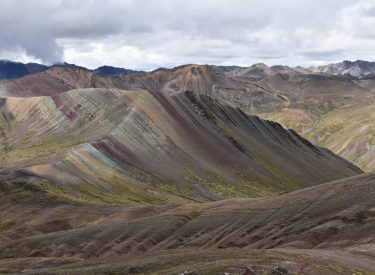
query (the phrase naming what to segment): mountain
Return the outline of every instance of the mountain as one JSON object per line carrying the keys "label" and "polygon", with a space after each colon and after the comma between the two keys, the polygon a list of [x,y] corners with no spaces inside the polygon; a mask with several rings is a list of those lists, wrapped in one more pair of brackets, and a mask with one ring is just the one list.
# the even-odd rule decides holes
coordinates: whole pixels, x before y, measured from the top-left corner
{"label": "mountain", "polygon": [[[285,106],[287,99],[275,92],[239,77],[235,77],[230,73],[225,73],[220,67],[205,65],[185,65],[176,68],[142,74],[132,74],[123,76],[119,75],[108,77],[101,77],[89,71],[76,68],[53,67],[45,72],[7,81],[0,86],[0,92],[6,96],[33,96],[55,94],[69,90],[73,88],[112,88],[137,91],[140,90],[157,91],[161,91],[167,95],[174,95],[183,92],[189,91],[217,98],[230,104],[235,103],[239,107],[254,114],[267,110],[271,110],[276,106]],[[84,85],[76,85],[83,82],[87,84]]]}
{"label": "mountain", "polygon": [[0,60],[0,80],[5,79],[17,78],[25,76],[31,74],[44,71],[48,69],[48,66],[43,65],[34,63],[28,63],[26,64],[18,62],[14,62],[5,60]]}
{"label": "mountain", "polygon": [[65,62],[60,62],[62,63],[56,63],[49,67],[52,68],[63,68],[74,69],[78,69],[87,71],[91,71],[87,68],[82,66],[78,66],[78,65]]}
{"label": "mountain", "polygon": [[294,75],[311,74],[311,71],[308,70],[301,67],[291,68],[292,67],[278,65],[270,67],[263,63],[258,63],[246,68],[240,67],[230,71],[231,75],[243,78],[252,81],[256,81],[261,80],[267,77],[277,75]]}
{"label": "mountain", "polygon": [[236,69],[228,72],[223,72],[220,68],[213,66],[192,64],[178,67],[166,71],[141,75],[134,75],[117,78],[111,78],[111,85],[120,89],[141,90],[157,90],[169,95],[177,94],[187,90],[200,94],[208,95],[239,108],[248,114],[258,115],[265,119],[276,121],[280,123],[285,127],[293,129],[305,138],[318,145],[330,149],[335,153],[352,161],[367,171],[375,170],[374,155],[375,142],[372,138],[375,124],[368,114],[360,110],[370,110],[375,101],[375,81],[370,78],[361,80],[345,77],[309,72],[299,68],[291,68],[284,66],[274,66],[270,67],[264,64],[257,64],[247,68]]}
{"label": "mountain", "polygon": [[[248,114],[279,122],[285,127],[293,129],[299,134],[322,147],[326,147],[341,156],[352,161],[366,171],[371,171],[375,168],[374,155],[375,142],[372,138],[373,121],[360,110],[365,109],[371,112],[371,105],[375,103],[375,82],[372,78],[362,79],[357,79],[310,72],[299,67],[275,66],[270,67],[264,64],[256,64],[248,68],[237,68],[231,71],[225,72],[219,67],[206,65],[196,65],[192,64],[164,70],[141,74],[133,74],[122,76],[101,77],[89,71],[77,68],[55,67],[44,72],[6,81],[0,85],[0,94],[4,96],[17,96],[21,97],[57,94],[71,89],[86,88],[105,88],[138,91],[144,90],[153,91],[159,91],[168,96],[190,91],[217,99],[232,106],[239,108]],[[356,127],[360,127],[361,131],[356,131]]]}
{"label": "mountain", "polygon": [[232,71],[226,73],[217,66],[190,64],[177,67],[166,71],[156,72],[140,75],[132,75],[111,79],[114,86],[121,89],[134,90],[139,90],[160,91],[167,95],[173,95],[187,91],[191,91],[195,93],[210,96],[242,109],[250,114],[256,114],[272,110],[277,106],[284,107],[287,103],[287,99],[275,91],[265,88],[258,84],[243,78],[234,76]]}
{"label": "mountain", "polygon": [[325,73],[333,75],[351,75],[358,78],[375,77],[375,62],[372,62],[360,60],[354,61],[348,61],[346,60],[341,62],[327,65],[311,67],[308,69],[314,72]]}
{"label": "mountain", "polygon": [[26,97],[39,96],[51,95],[77,88],[90,88],[98,77],[89,71],[73,67],[54,66],[46,71],[7,81],[0,83],[0,96]]}
{"label": "mountain", "polygon": [[269,196],[361,173],[360,169],[325,149],[316,147],[293,132],[285,130],[278,124],[244,114],[240,109],[234,108],[208,96],[201,96],[188,92],[169,97],[157,92],[140,91],[136,92],[108,89],[80,89],[45,97],[8,98],[2,99],[2,133],[1,162],[3,181],[8,182],[17,181],[28,182],[56,195],[62,194],[76,201],[116,202],[129,203],[152,202],[165,203],[187,201],[203,201],[235,196]]}
{"label": "mountain", "polygon": [[145,73],[144,71],[138,71],[127,69],[109,66],[102,66],[92,71],[96,74],[100,76],[112,76],[117,75],[122,76],[130,74],[134,74]]}
{"label": "mountain", "polygon": [[[258,274],[280,270],[289,274],[353,274],[372,274],[374,270],[374,214],[375,174],[366,174],[316,186],[267,199],[228,199],[215,202],[186,204],[181,206],[109,206],[73,204],[65,202],[43,204],[39,202],[5,203],[11,199],[2,189],[1,198],[3,202],[0,212],[2,220],[0,251],[0,269],[5,273],[52,274],[100,273],[105,274],[179,274],[185,271],[197,274],[220,274],[227,272],[238,274],[249,268],[257,270]],[[38,190],[28,187],[24,192],[35,194]]]}
{"label": "mountain", "polygon": [[293,129],[313,143],[327,148],[347,159],[352,161],[366,171],[371,171],[375,170],[374,155],[375,142],[372,138],[375,124],[371,119],[372,106],[375,104],[374,83],[373,79],[349,79],[345,77],[317,74],[303,74],[301,75],[281,75],[269,76],[257,82],[269,90],[276,90],[290,101],[285,106],[261,113],[257,113],[260,117],[281,123],[284,127]]}
{"label": "mountain", "polygon": [[352,161],[366,171],[371,171],[375,168],[374,155],[375,141],[372,137],[375,125],[371,117],[371,106],[375,104],[375,82],[372,78],[360,79],[311,72],[299,67],[274,66],[270,67],[264,64],[256,64],[248,68],[235,69],[224,73],[219,67],[193,64],[177,67],[173,69],[161,72],[127,76],[120,78],[111,78],[112,84],[116,88],[135,90],[157,90],[169,95],[177,94],[187,90],[200,94],[208,95],[239,108],[248,114],[258,115],[265,119],[276,121],[280,123],[285,127],[293,129],[305,138],[318,145],[329,149],[343,157]]}

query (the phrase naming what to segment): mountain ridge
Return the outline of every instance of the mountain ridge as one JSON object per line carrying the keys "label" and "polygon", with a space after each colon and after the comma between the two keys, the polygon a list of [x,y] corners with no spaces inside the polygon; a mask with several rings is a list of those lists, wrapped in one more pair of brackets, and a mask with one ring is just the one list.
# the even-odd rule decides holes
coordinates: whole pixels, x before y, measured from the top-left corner
{"label": "mountain ridge", "polygon": [[375,77],[375,62],[371,62],[362,60],[351,61],[346,60],[337,63],[327,64],[329,65],[315,66],[309,67],[310,70],[314,72],[327,73],[327,74],[344,76],[345,75],[350,75],[354,77],[361,78],[371,78]]}
{"label": "mountain ridge", "polygon": [[79,69],[87,71],[92,72],[100,76],[105,76],[122,75],[133,74],[144,73],[144,71],[134,70],[105,65],[99,67],[95,69],[89,69],[85,67],[67,63],[66,62],[56,63],[51,65],[47,65],[35,63],[29,63],[15,62],[7,60],[0,60],[0,80],[12,79],[26,76],[46,71],[52,68],[58,67],[62,68],[66,68]]}
{"label": "mountain ridge", "polygon": [[[202,65],[214,66],[227,73],[235,71],[248,70],[257,68],[275,70],[279,72],[292,72],[296,73],[298,72],[307,74],[314,73],[322,73],[331,75],[344,76],[352,75],[355,78],[371,78],[375,77],[375,62],[362,60],[353,61],[345,60],[337,63],[330,63],[325,65],[302,67],[303,66],[292,67],[284,65],[275,65],[269,66],[263,63],[257,63],[247,66],[230,65],[232,66],[222,65],[198,64],[190,64],[191,65]],[[189,65],[189,64],[176,66],[170,69],[161,67],[150,71],[129,69],[121,67],[106,65],[102,65],[94,69],[89,69],[85,67],[65,62],[56,63],[51,65],[40,64],[36,63],[28,63],[16,62],[8,60],[0,60],[0,79],[8,79],[22,77],[31,74],[44,71],[54,67],[73,68],[77,68],[89,71],[97,74],[101,76],[124,76],[130,74],[134,74],[149,73],[174,69]]]}

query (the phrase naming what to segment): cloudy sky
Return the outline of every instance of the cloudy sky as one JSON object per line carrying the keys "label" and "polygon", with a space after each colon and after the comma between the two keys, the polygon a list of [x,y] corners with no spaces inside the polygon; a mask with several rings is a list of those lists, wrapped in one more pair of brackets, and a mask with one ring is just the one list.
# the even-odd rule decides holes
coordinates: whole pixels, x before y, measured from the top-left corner
{"label": "cloudy sky", "polygon": [[142,0],[0,0],[0,58],[24,62],[40,62],[49,64],[64,61],[94,68],[104,64],[135,69],[149,70],[159,67],[169,67],[189,63],[228,65],[249,65],[260,62],[270,64],[301,65],[305,66],[328,63],[346,59],[350,60],[363,59],[375,61],[375,1],[341,0],[260,0]]}

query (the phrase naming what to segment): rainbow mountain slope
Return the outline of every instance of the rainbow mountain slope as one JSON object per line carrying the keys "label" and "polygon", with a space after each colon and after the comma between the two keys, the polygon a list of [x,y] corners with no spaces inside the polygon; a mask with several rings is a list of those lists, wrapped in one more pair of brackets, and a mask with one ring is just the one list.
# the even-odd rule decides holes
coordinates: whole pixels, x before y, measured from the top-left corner
{"label": "rainbow mountain slope", "polygon": [[[240,109],[232,107],[208,96],[199,95],[189,92],[168,96],[158,92],[138,91],[134,92],[114,89],[78,89],[49,96],[31,97],[9,97],[1,99],[1,148],[1,181],[7,183],[10,193],[18,188],[18,183],[27,183],[41,191],[60,198],[80,202],[95,202],[115,204],[164,203],[179,203],[193,201],[208,201],[228,197],[249,197],[269,196],[361,173],[360,169],[323,148],[316,147],[292,131],[284,129],[278,124],[244,114]],[[19,200],[27,199],[27,192],[19,191],[24,195],[14,199]]]}

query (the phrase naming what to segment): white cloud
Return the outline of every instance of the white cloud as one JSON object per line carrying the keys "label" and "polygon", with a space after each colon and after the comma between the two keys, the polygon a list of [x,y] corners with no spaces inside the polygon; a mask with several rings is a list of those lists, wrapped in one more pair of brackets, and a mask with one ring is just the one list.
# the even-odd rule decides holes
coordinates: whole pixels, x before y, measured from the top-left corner
{"label": "white cloud", "polygon": [[83,64],[89,68],[95,68],[104,64],[110,64],[113,66],[124,67],[136,69],[151,69],[163,62],[163,56],[151,51],[141,50],[136,46],[121,45],[120,43],[103,41],[101,42],[96,42],[86,43],[81,47],[80,43],[61,43],[65,49],[63,58],[66,62],[70,63]]}
{"label": "white cloud", "polygon": [[65,61],[93,68],[104,64],[137,69],[153,69],[160,66],[167,67],[188,63],[230,64],[247,65],[258,62],[273,64],[304,65],[321,64],[346,59],[362,59],[375,60],[374,48],[375,44],[375,2],[368,0],[327,0],[323,3],[312,0],[271,0],[259,2],[258,0],[193,0],[189,1],[177,0],[148,1],[144,0],[85,0],[58,0],[0,0],[0,58],[24,61],[41,61],[49,63],[60,61]]}

